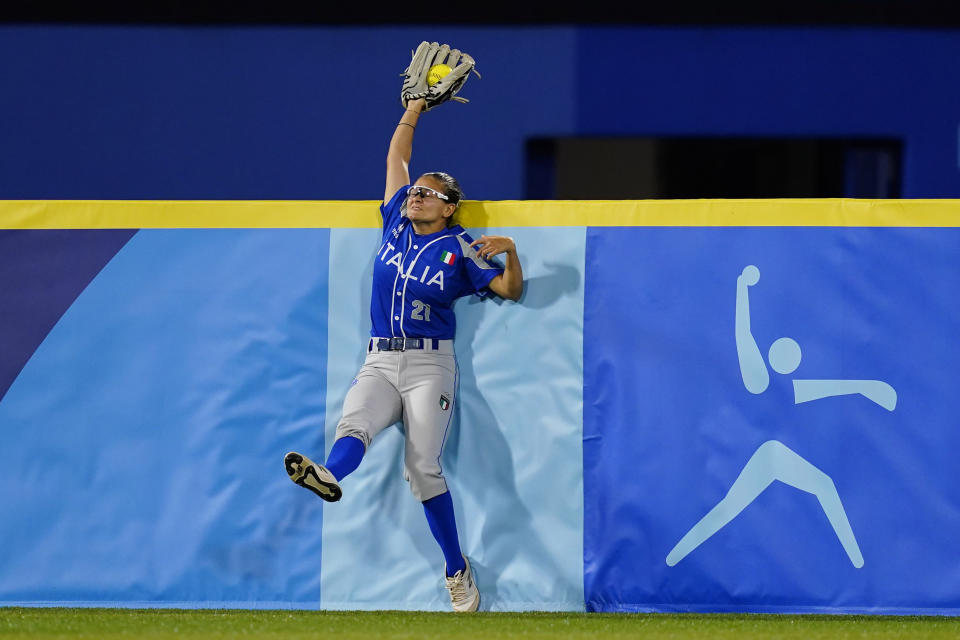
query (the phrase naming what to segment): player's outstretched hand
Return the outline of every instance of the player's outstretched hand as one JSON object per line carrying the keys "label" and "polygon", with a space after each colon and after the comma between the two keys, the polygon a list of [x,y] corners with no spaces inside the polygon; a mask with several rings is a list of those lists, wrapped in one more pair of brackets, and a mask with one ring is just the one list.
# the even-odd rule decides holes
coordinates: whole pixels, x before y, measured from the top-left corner
{"label": "player's outstretched hand", "polygon": [[430,68],[435,64],[434,60],[440,48],[439,43],[423,41],[412,55],[411,62],[402,74],[404,78],[401,90],[401,104],[406,108],[410,100],[425,99],[429,88],[428,81]]}
{"label": "player's outstretched hand", "polygon": [[470,55],[446,44],[423,41],[412,54],[411,62],[402,74],[404,78],[400,96],[402,105],[407,108],[410,101],[422,98],[427,100],[423,111],[427,111],[450,100],[467,102],[467,100],[457,95],[471,73],[480,75],[475,69],[475,61]]}
{"label": "player's outstretched hand", "polygon": [[480,246],[477,250],[478,255],[486,259],[493,257],[502,253],[516,252],[516,247],[513,239],[505,236],[492,236],[482,235],[479,239],[473,241],[470,246],[473,247]]}

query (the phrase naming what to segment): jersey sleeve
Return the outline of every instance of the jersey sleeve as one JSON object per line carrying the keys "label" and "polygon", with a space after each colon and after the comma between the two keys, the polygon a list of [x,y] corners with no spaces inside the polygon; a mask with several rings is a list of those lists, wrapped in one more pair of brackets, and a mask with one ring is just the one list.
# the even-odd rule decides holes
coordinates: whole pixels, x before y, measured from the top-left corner
{"label": "jersey sleeve", "polygon": [[475,248],[469,245],[474,241],[468,234],[463,233],[457,236],[463,260],[463,267],[466,272],[469,285],[465,294],[474,293],[482,297],[490,293],[488,286],[492,279],[503,273],[504,269],[500,266],[479,256]]}
{"label": "jersey sleeve", "polygon": [[395,225],[402,215],[402,209],[406,199],[406,194],[410,185],[405,185],[396,192],[389,201],[381,204],[380,209],[384,228]]}

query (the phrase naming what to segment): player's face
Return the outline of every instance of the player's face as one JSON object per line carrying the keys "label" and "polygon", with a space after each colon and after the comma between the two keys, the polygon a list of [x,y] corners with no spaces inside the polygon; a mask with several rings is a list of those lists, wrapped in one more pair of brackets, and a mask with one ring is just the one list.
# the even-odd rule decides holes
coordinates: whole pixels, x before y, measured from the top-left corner
{"label": "player's face", "polygon": [[448,217],[452,215],[456,207],[439,197],[438,194],[443,194],[443,184],[438,180],[431,177],[422,177],[416,181],[413,187],[424,187],[424,189],[415,189],[407,198],[407,204],[406,215],[412,221],[426,223],[433,223]]}

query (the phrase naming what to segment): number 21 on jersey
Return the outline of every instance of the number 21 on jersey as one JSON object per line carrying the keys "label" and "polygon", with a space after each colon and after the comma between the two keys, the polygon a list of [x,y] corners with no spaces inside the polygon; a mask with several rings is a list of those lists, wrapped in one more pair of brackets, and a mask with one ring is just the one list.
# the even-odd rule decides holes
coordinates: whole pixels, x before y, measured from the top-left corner
{"label": "number 21 on jersey", "polygon": [[412,303],[413,308],[411,314],[411,319],[418,320],[429,322],[430,320],[430,305],[424,303],[418,300],[413,300]]}

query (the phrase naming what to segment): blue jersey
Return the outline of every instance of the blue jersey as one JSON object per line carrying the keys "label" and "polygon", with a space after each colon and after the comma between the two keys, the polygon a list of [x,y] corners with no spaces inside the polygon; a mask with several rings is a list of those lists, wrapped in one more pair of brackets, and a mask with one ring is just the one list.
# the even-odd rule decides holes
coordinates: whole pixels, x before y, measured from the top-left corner
{"label": "blue jersey", "polygon": [[399,190],[388,203],[381,205],[383,224],[382,241],[374,262],[371,316],[373,337],[410,337],[454,339],[456,324],[452,305],[457,298],[474,293],[485,295],[490,280],[503,272],[502,268],[483,259],[469,246],[473,241],[460,225],[456,225],[428,235],[418,235],[404,214],[408,185]]}

